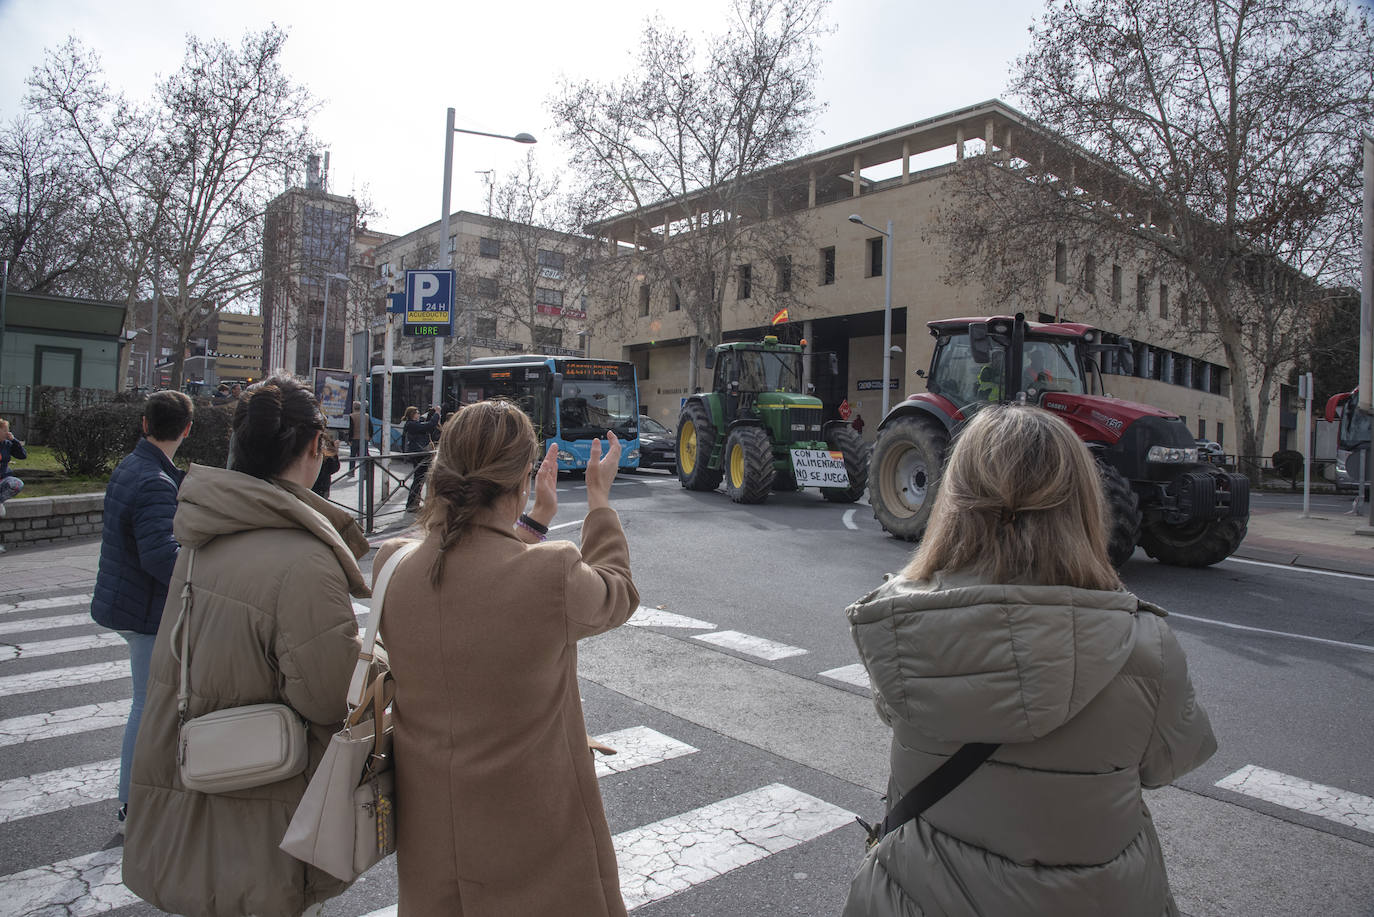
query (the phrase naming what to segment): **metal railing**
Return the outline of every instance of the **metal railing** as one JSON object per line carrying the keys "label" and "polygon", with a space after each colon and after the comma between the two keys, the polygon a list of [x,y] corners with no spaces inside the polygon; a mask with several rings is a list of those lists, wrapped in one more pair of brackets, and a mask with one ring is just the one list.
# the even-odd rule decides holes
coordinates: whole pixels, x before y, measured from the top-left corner
{"label": "metal railing", "polygon": [[[432,452],[375,453],[370,451],[364,456],[338,456],[342,467],[331,479],[331,488],[342,485],[356,487],[356,474],[362,474],[362,499],[357,507],[330,498],[331,503],[356,514],[360,525],[366,534],[372,535],[380,525],[405,515],[404,503],[401,508],[392,508],[391,503],[397,493],[408,495],[421,460],[432,457]],[[409,473],[398,474],[392,465],[399,461],[412,465]],[[378,501],[376,473],[379,468],[382,473],[382,492]]]}

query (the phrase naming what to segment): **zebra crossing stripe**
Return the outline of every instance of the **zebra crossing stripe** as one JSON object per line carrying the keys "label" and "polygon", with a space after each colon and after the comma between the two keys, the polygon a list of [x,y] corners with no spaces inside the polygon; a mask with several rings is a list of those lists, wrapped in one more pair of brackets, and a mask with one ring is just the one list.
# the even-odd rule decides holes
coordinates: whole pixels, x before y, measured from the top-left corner
{"label": "zebra crossing stripe", "polygon": [[139,898],[122,884],[122,848],[115,847],[14,874],[0,879],[0,892],[5,904],[6,912],[21,917],[91,917],[138,902]]}
{"label": "zebra crossing stripe", "polygon": [[117,701],[104,702],[8,719],[0,722],[0,747],[9,746],[125,725],[130,711],[131,698]]}
{"label": "zebra crossing stripe", "polygon": [[638,726],[596,737],[597,741],[617,749],[618,754],[611,756],[595,755],[596,776],[600,778],[695,753],[698,749],[649,728]]}
{"label": "zebra crossing stripe", "polygon": [[1293,776],[1251,765],[1247,765],[1217,782],[1216,786],[1281,806],[1321,817],[1340,824],[1374,834],[1374,798],[1344,790],[1307,781]]}
{"label": "zebra crossing stripe", "polygon": [[81,686],[130,677],[130,663],[127,659],[109,662],[38,671],[17,675],[0,677],[0,697],[14,696],[41,691]]}
{"label": "zebra crossing stripe", "polygon": [[616,835],[613,840],[619,866],[621,889],[627,908],[631,909],[668,896],[853,823],[853,814],[814,797],[781,784],[774,784]]}
{"label": "zebra crossing stripe", "polygon": [[117,782],[120,760],[116,758],[108,760],[31,775],[0,782],[0,824],[28,817],[52,813],[76,806],[115,798],[117,794]]}
{"label": "zebra crossing stripe", "polygon": [[67,627],[96,624],[88,613],[73,614],[13,621],[0,624],[0,636]]}
{"label": "zebra crossing stripe", "polygon": [[633,615],[626,623],[632,626],[649,627],[663,627],[705,630],[714,630],[716,625],[706,621],[670,612],[641,605]]}
{"label": "zebra crossing stripe", "polygon": [[807,653],[807,650],[735,631],[726,630],[707,634],[694,635],[692,639],[708,643],[768,661],[774,661]]}
{"label": "zebra crossing stripe", "polygon": [[862,688],[871,691],[871,683],[867,673],[862,663],[856,663],[849,665],[825,671],[818,673],[823,677]]}
{"label": "zebra crossing stripe", "polygon": [[8,603],[0,603],[0,615],[8,615],[21,612],[89,603],[93,597],[91,592],[75,594]]}
{"label": "zebra crossing stripe", "polygon": [[103,633],[24,644],[0,643],[0,662],[110,647],[115,645],[124,646],[124,639],[117,633],[107,631]]}

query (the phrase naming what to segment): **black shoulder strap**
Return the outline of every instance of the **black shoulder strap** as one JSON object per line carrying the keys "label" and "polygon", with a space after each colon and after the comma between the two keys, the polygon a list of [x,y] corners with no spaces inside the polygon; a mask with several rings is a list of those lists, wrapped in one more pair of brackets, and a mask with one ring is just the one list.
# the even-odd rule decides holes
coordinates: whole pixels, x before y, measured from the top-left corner
{"label": "black shoulder strap", "polygon": [[857,819],[868,833],[868,846],[873,846],[889,833],[925,811],[957,787],[996,751],[1000,744],[966,743],[897,802],[878,825],[870,825],[861,819]]}

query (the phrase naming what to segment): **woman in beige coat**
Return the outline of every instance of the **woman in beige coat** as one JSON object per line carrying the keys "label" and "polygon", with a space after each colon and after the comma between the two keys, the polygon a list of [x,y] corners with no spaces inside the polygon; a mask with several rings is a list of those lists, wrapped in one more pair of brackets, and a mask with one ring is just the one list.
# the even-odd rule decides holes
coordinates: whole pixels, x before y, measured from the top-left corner
{"label": "woman in beige coat", "polygon": [[1204,762],[1217,748],[1206,714],[1195,700],[1184,657],[1160,610],[1125,591],[1107,558],[1104,508],[1095,465],[1086,447],[1063,421],[1039,407],[984,408],[963,430],[949,458],[926,536],[906,570],[847,609],[853,635],[872,682],[879,716],[893,729],[889,807],[967,743],[998,744],[991,758],[924,813],[892,831],[869,853],[852,885],[844,917],[1158,917],[1176,914],[1157,836],[1140,790],[1166,784]]}
{"label": "woman in beige coat", "polygon": [[[173,530],[181,548],[153,652],[146,707],[136,745],[123,865],[124,884],[158,908],[187,917],[293,917],[345,889],[344,883],[285,854],[277,847],[308,781],[346,712],[345,699],[359,644],[351,597],[370,594],[355,561],[369,548],[351,515],[309,492],[322,461],[325,420],[307,386],[289,377],[277,377],[253,387],[235,406],[232,471],[193,465],[181,488]],[[194,551],[190,629],[190,718],[228,707],[260,703],[286,703],[308,722],[308,766],[303,774],[269,785],[214,795],[187,790],[180,781],[177,762],[179,662],[172,655],[171,633],[178,618],[188,562]]]}
{"label": "woman in beige coat", "polygon": [[[587,742],[577,680],[577,641],[623,624],[638,606],[624,534],[608,499],[621,448],[613,433],[604,459],[597,441],[586,474],[588,511],[581,529],[581,550],[568,541],[539,543],[556,510],[556,450],[551,446],[535,481],[536,501],[528,516],[523,516],[537,441],[528,417],[508,401],[489,401],[466,406],[445,424],[431,470],[420,522],[426,533],[420,546],[401,563],[388,591],[381,628],[398,688],[394,708],[397,787],[397,861],[400,917],[624,917],[616,861]],[[397,543],[381,549],[373,569],[379,571]]]}

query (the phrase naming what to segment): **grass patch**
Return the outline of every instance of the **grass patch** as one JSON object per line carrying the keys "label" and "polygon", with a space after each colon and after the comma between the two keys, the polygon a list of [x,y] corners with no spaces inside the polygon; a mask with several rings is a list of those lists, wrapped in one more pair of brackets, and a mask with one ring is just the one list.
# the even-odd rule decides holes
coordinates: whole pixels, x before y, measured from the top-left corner
{"label": "grass patch", "polygon": [[32,483],[27,482],[22,492],[12,499],[16,500],[76,494],[104,493],[108,480],[99,478],[83,478],[77,479],[63,478],[54,480],[45,480]]}
{"label": "grass patch", "polygon": [[74,494],[103,493],[108,482],[108,476],[91,476],[67,477],[49,446],[26,446],[27,459],[14,459],[9,467],[25,484],[23,491],[13,499],[35,498]]}
{"label": "grass patch", "polygon": [[13,459],[9,468],[23,479],[25,470],[62,473],[62,469],[50,447],[44,446],[26,446],[27,459]]}

